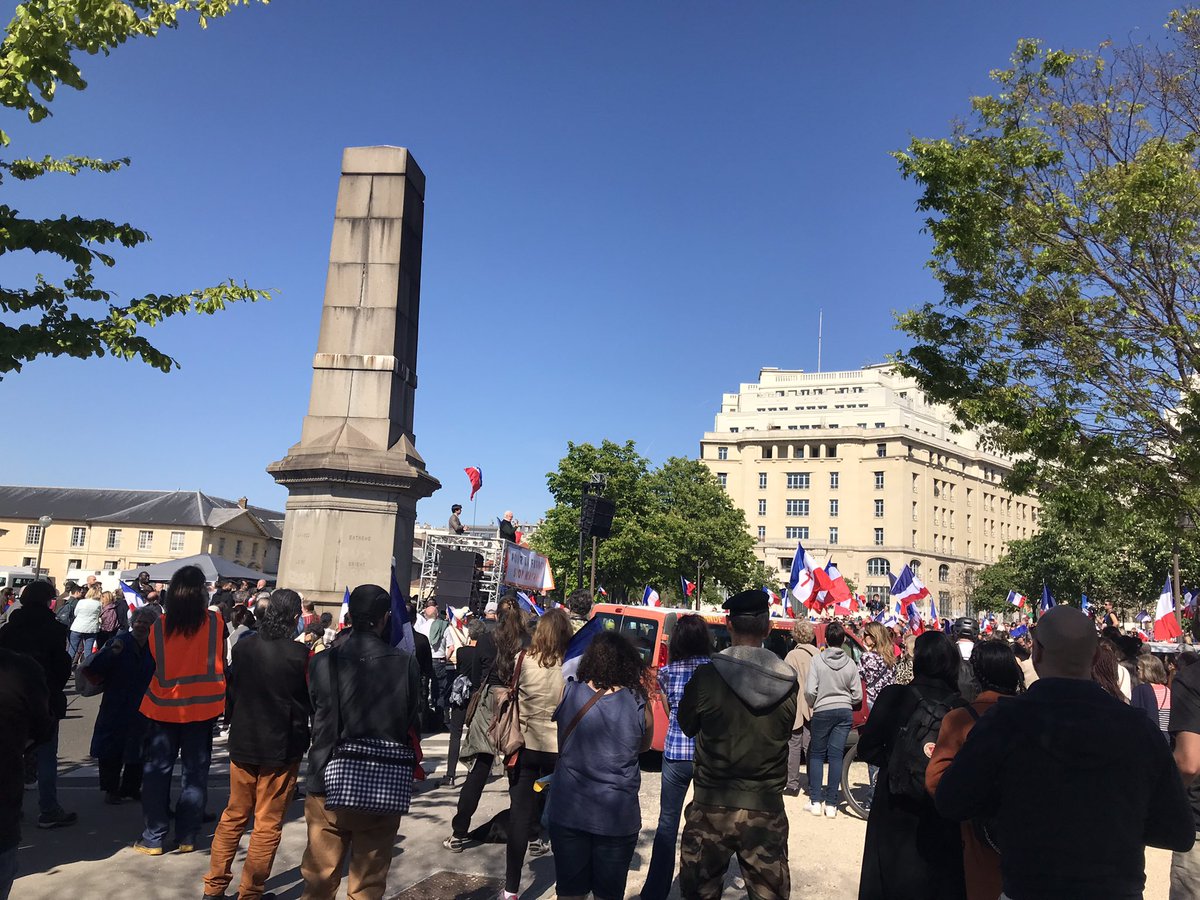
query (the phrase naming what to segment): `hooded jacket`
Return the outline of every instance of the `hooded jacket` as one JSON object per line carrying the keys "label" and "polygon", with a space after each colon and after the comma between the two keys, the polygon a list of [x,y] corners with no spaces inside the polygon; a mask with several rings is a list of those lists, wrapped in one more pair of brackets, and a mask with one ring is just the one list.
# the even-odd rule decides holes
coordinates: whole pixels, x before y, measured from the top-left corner
{"label": "hooded jacket", "polygon": [[813,714],[826,710],[849,709],[861,703],[863,698],[861,677],[857,666],[843,649],[830,647],[821,652],[813,661],[810,667],[805,687],[805,698]]}
{"label": "hooded jacket", "polygon": [[66,649],[68,628],[56,620],[54,613],[45,604],[32,604],[14,611],[0,632],[0,647],[31,656],[41,667],[49,693],[51,712],[58,720],[66,716],[67,703],[63,690],[71,675],[71,658]]}
{"label": "hooded jacket", "polygon": [[697,803],[743,809],[775,812],[783,810],[782,790],[786,787],[788,744],[797,710],[797,683],[794,671],[772,652],[762,647],[730,647],[713,657],[710,665],[699,667],[687,683],[677,714],[680,729],[688,736],[696,739],[694,766],[694,797]]}

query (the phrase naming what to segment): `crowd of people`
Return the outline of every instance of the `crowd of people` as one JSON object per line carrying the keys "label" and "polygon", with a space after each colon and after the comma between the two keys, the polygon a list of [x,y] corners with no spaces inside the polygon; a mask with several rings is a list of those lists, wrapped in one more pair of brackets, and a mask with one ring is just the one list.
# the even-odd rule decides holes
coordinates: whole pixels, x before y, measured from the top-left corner
{"label": "crowd of people", "polygon": [[[305,898],[333,898],[347,868],[349,897],[383,897],[395,841],[422,770],[420,736],[447,728],[451,744],[442,785],[459,791],[445,850],[458,855],[485,841],[506,844],[502,900],[519,897],[527,858],[551,854],[558,898],[623,899],[642,823],[640,756],[653,744],[656,707],[666,721],[657,823],[641,898],[665,899],[677,874],[683,898],[719,898],[733,860],[740,885],[759,900],[791,897],[787,797],[804,797],[799,812],[834,819],[841,805],[841,761],[852,732],[871,781],[859,900],[1024,900],[1141,897],[1145,846],[1172,849],[1171,900],[1200,897],[1200,786],[1200,668],[1189,651],[1167,665],[1109,624],[1101,634],[1079,610],[1056,606],[1018,639],[980,635],[973,619],[959,620],[953,632],[897,633],[877,623],[794,622],[794,648],[782,659],[763,645],[771,626],[766,592],[745,590],[724,603],[731,646],[717,654],[704,617],[680,613],[670,629],[666,664],[656,669],[620,631],[589,627],[592,594],[580,590],[540,616],[510,592],[481,610],[409,607],[414,653],[396,646],[391,593],[370,583],[350,592],[344,628],[289,589],[207,583],[201,570],[184,566],[165,588],[137,580],[138,605],[83,584],[58,597],[46,581],[27,585],[0,627],[0,754],[0,900],[5,900],[16,872],[23,781],[37,781],[40,829],[69,826],[77,820],[56,797],[57,731],[73,669],[78,692],[102,694],[91,747],[105,803],[140,802],[144,828],[132,846],[149,857],[201,850],[214,736],[227,729],[231,792],[213,833],[203,896],[226,897],[242,835],[251,829],[237,897],[263,898],[304,757]],[[509,807],[485,822],[474,822],[484,788],[499,767],[508,781]],[[183,772],[177,797],[170,796],[176,762]]]}

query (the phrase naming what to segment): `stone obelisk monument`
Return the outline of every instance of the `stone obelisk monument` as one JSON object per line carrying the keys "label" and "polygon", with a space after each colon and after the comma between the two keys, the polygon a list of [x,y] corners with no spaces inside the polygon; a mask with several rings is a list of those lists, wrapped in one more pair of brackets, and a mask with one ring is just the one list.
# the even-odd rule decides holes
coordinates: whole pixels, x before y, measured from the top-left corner
{"label": "stone obelisk monument", "polygon": [[413,443],[413,414],[416,374],[425,176],[405,148],[379,146],[344,149],[327,278],[308,412],[303,421],[300,441],[266,469],[288,492],[278,583],[322,604],[340,604],[345,590],[366,582],[388,586],[391,559],[395,559],[398,585],[408,593],[416,502],[437,490],[441,484],[429,474]]}

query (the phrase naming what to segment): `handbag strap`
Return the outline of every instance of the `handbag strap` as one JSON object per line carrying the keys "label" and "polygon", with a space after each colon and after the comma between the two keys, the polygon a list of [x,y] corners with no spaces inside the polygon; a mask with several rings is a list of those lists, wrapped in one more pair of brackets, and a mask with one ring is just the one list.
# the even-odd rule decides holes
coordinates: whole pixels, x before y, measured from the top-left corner
{"label": "handbag strap", "polygon": [[510,684],[510,693],[517,690],[519,683],[519,677],[526,650],[521,650],[517,658]]}
{"label": "handbag strap", "polygon": [[568,725],[559,742],[559,749],[560,755],[570,736],[583,717],[594,704],[604,695],[605,691],[595,691],[593,695],[580,709],[575,715]]}

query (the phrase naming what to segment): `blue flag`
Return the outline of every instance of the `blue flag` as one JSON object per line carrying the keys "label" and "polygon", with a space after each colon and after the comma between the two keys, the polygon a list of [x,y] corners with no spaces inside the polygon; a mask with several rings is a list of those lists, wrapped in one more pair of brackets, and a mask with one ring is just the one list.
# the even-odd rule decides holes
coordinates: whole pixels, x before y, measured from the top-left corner
{"label": "blue flag", "polygon": [[1056,604],[1048,586],[1044,584],[1039,611],[1043,613],[1053,608]]}
{"label": "blue flag", "polygon": [[604,631],[604,620],[597,616],[589,620],[571,639],[565,652],[562,668],[565,680],[574,680],[581,659],[595,637]]}
{"label": "blue flag", "polygon": [[394,563],[391,569],[390,588],[392,619],[391,624],[391,644],[410,653],[415,653],[415,642],[413,634],[412,622],[409,618],[407,602],[398,585]]}
{"label": "blue flag", "polygon": [[525,611],[533,614],[539,617],[543,615],[544,611],[535,603],[531,599],[525,592],[517,592],[518,605]]}
{"label": "blue flag", "polygon": [[1014,639],[1022,637],[1028,634],[1028,626],[1023,624],[1015,627],[1010,631],[1010,637]]}
{"label": "blue flag", "polygon": [[1081,595],[1081,609],[1084,614],[1090,614],[1091,609],[1088,597],[1085,593]]}

